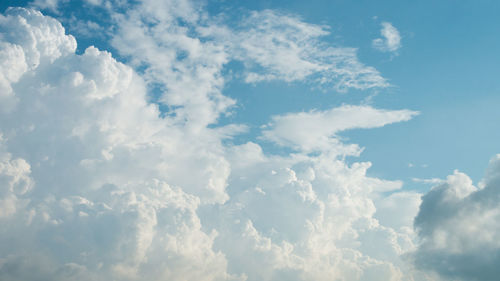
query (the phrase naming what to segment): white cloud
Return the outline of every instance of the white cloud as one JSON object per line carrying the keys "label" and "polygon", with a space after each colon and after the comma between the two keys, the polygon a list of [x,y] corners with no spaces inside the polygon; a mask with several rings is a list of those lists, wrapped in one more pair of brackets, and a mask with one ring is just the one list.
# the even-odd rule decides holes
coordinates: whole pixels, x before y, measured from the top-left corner
{"label": "white cloud", "polygon": [[[123,14],[111,10],[117,28],[110,43],[124,56],[128,57],[133,66],[144,69],[144,77],[149,85],[155,85],[159,90],[159,102],[170,106],[170,116],[175,117],[175,122],[185,123],[194,130],[199,130],[209,124],[215,123],[218,117],[236,102],[221,93],[225,80],[221,74],[223,67],[228,61],[228,55],[223,44],[206,40],[192,35],[197,33],[196,29],[199,19],[202,15],[194,4],[188,1],[157,1],[150,0],[140,2],[133,8]],[[184,26],[178,25],[179,21],[185,22]]]}
{"label": "white cloud", "polygon": [[419,213],[415,220],[415,224],[421,241],[417,251],[412,255],[416,264],[420,268],[437,272],[446,279],[461,280],[497,280],[499,272],[498,268],[500,248],[500,234],[499,229],[500,209],[498,205],[500,177],[500,155],[496,155],[491,161],[481,189],[473,186],[471,179],[466,175],[457,171],[452,175],[448,176],[445,183],[435,187],[423,197]]}
{"label": "white cloud", "polygon": [[388,83],[379,73],[376,69],[364,65],[357,60],[356,49],[330,46],[319,39],[329,34],[328,27],[305,23],[296,16],[277,13],[269,10],[259,12],[253,12],[243,20],[235,34],[231,47],[237,58],[243,61],[248,68],[245,79],[249,83],[268,80],[283,80],[289,82],[300,80],[307,78],[324,87],[334,87],[339,90],[344,90],[349,88],[364,89],[378,87],[388,87]]}
{"label": "white cloud", "polygon": [[[234,26],[228,26],[214,19],[208,18],[189,2],[184,1],[172,3],[161,9],[150,9],[159,5],[154,1],[145,1],[136,9],[128,11],[126,15],[118,14],[118,33],[112,38],[113,46],[122,54],[130,57],[132,62],[138,66],[146,67],[147,78],[165,86],[163,101],[171,106],[181,106],[175,110],[182,118],[194,119],[193,112],[200,115],[198,119],[213,122],[218,114],[235,103],[220,93],[225,79],[219,73],[229,60],[238,60],[244,63],[243,77],[246,82],[251,83],[270,80],[297,81],[308,81],[325,89],[332,88],[343,92],[349,88],[362,89],[386,87],[390,85],[375,68],[363,65],[357,58],[355,48],[332,47],[319,39],[328,34],[327,27],[306,23],[295,16],[283,14],[268,10],[247,14]],[[177,24],[178,19],[186,23],[181,28]],[[184,95],[185,90],[197,95]]]}
{"label": "white cloud", "polygon": [[[348,164],[342,160],[347,155],[360,153],[356,144],[349,150],[335,150],[343,145],[335,133],[352,128],[372,128],[411,119],[417,112],[406,110],[381,110],[364,106],[344,106],[328,110],[277,116],[263,132],[264,137],[278,143],[291,143],[298,152],[286,156],[266,155],[258,144],[224,145],[223,140],[243,130],[243,126],[235,124],[220,128],[208,128],[236,102],[222,94],[225,80],[221,72],[225,63],[233,56],[226,42],[208,41],[192,36],[205,15],[189,2],[173,1],[158,7],[147,1],[122,15],[115,14],[120,25],[112,43],[140,72],[115,60],[111,54],[91,46],[77,56],[75,38],[67,35],[59,22],[32,10],[12,9],[0,18],[2,52],[0,78],[12,101],[0,116],[0,130],[4,138],[0,148],[1,219],[0,242],[0,279],[5,280],[267,280],[402,280],[413,275],[399,257],[414,247],[407,215],[415,211],[417,196],[395,195],[384,201],[384,191],[398,193],[403,183],[366,176],[369,162]],[[276,16],[287,27],[323,32],[321,27],[305,24],[297,19],[265,12],[273,28],[263,27],[262,33],[273,32]],[[162,117],[157,104],[148,103],[148,87],[156,83],[162,85],[162,103],[172,107],[173,113]],[[405,205],[403,218],[377,218],[378,203],[382,212]],[[265,71],[287,76],[279,62],[262,66]],[[323,124],[317,131],[309,129],[315,122]],[[177,24],[179,18],[186,19],[188,27]],[[141,21],[146,18],[152,21],[148,26]]]}
{"label": "white cloud", "polygon": [[63,2],[67,2],[64,0],[35,0],[30,3],[35,7],[36,7],[40,9],[49,9],[52,11],[57,12],[60,3]]}
{"label": "white cloud", "polygon": [[22,158],[12,159],[12,155],[6,151],[3,136],[0,135],[0,212],[0,219],[9,217],[17,212],[19,208],[28,203],[21,197],[33,188],[33,181],[30,175],[31,172],[29,164]]}
{"label": "white cloud", "polygon": [[345,146],[341,143],[336,135],[339,132],[351,129],[368,128],[377,128],[392,123],[410,120],[414,116],[418,114],[418,112],[407,110],[382,110],[367,106],[355,106],[345,105],[340,107],[324,111],[316,111],[295,113],[291,113],[280,116],[274,116],[271,123],[267,125],[263,132],[263,138],[283,146],[288,146],[297,149],[306,151],[323,150],[327,148],[334,148],[339,150],[346,154],[350,154],[355,155],[359,153],[359,148],[352,146]]}
{"label": "white cloud", "polygon": [[[11,84],[17,82],[24,73],[35,68],[41,63],[48,61],[52,62],[58,57],[73,51],[76,47],[76,40],[71,36],[64,36],[64,30],[60,24],[55,20],[50,18],[40,18],[41,23],[46,28],[53,30],[47,34],[40,27],[36,27],[31,28],[23,24],[23,18],[19,17],[4,17],[0,15],[1,24],[10,27],[2,31],[3,40],[0,44],[0,100],[2,103],[0,110],[8,111],[14,106],[18,98],[14,97]],[[7,11],[18,13],[25,17],[35,18],[41,13],[33,11],[11,9]],[[24,49],[19,45],[25,45]]]}
{"label": "white cloud", "polygon": [[384,225],[396,229],[406,228],[412,225],[421,203],[421,198],[422,194],[416,192],[400,191],[392,194],[386,197],[385,196],[375,199],[377,206],[377,212],[374,216]]}
{"label": "white cloud", "polygon": [[[292,157],[265,156],[256,144],[248,143],[234,148],[229,159],[233,168],[229,181],[230,200],[221,208],[223,217],[213,224],[219,224],[217,229],[225,229],[215,241],[215,246],[227,255],[229,268],[237,273],[244,273],[252,280],[402,280],[403,276],[408,277],[412,274],[405,271],[399,255],[413,248],[411,225],[411,220],[402,222],[406,227],[403,231],[383,226],[374,218],[377,207],[373,198],[377,198],[390,187],[397,190],[401,183],[385,181],[365,176],[370,163],[356,163],[350,166],[328,153],[322,153],[317,156],[296,155]],[[412,197],[405,200],[393,199],[395,207],[407,204],[408,213],[416,213],[419,199]]]}
{"label": "white cloud", "polygon": [[413,183],[414,182],[428,184],[435,185],[440,184],[444,182],[446,182],[442,179],[438,178],[431,178],[427,179],[419,178],[412,178]]}
{"label": "white cloud", "polygon": [[[0,117],[4,139],[0,170],[2,181],[1,206],[2,224],[8,226],[0,232],[0,240],[12,242],[2,244],[0,262],[0,275],[2,280],[31,280],[36,276],[50,280],[68,280],[77,276],[82,280],[133,279],[160,280],[231,280],[238,277],[227,274],[224,255],[211,249],[216,232],[204,232],[196,212],[198,205],[228,200],[225,190],[229,169],[221,151],[219,133],[206,131],[193,135],[172,125],[170,120],[160,118],[157,107],[146,103],[146,90],[143,80],[136,75],[132,69],[115,61],[110,54],[90,47],[81,55],[74,54],[74,38],[65,34],[62,26],[56,21],[32,10],[12,9],[1,20],[2,29],[16,34],[4,33],[1,37],[9,48],[20,49],[23,55],[16,57],[16,63],[30,65],[8,85],[18,102]],[[2,68],[2,75],[7,76],[9,69]],[[182,190],[172,185],[182,185]]]}
{"label": "white cloud", "polygon": [[380,32],[383,38],[377,38],[372,41],[372,46],[376,49],[383,52],[396,52],[401,46],[401,37],[399,32],[391,23],[387,22],[382,22],[382,28]]}

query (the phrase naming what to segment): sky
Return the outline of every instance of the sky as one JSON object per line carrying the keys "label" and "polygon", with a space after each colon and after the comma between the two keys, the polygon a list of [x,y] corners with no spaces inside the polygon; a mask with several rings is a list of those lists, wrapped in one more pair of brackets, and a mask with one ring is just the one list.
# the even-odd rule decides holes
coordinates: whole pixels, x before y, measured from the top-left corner
{"label": "sky", "polygon": [[256,280],[425,281],[495,280],[499,274],[500,240],[500,155],[497,147],[500,138],[499,81],[498,1],[327,1],[67,0],[4,1],[0,3],[0,224],[0,280]]}

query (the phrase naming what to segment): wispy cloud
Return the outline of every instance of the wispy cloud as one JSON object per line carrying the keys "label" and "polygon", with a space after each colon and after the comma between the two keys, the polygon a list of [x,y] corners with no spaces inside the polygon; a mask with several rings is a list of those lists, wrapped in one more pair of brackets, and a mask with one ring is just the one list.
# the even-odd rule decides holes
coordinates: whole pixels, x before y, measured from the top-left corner
{"label": "wispy cloud", "polygon": [[396,52],[401,46],[401,37],[399,32],[390,22],[384,22],[381,24],[383,28],[379,31],[383,38],[377,38],[372,41],[372,46],[376,49],[383,52]]}
{"label": "wispy cloud", "polygon": [[341,47],[334,47],[321,41],[321,37],[330,34],[328,27],[306,23],[296,16],[278,13],[270,10],[259,12],[254,12],[244,19],[237,30],[232,44],[236,57],[244,61],[248,68],[246,72],[245,80],[251,83],[260,81],[277,80],[283,80],[288,82],[309,79],[325,88],[333,87],[339,90],[345,90],[351,88],[362,89],[388,87],[388,83],[375,68],[363,65],[358,59],[355,48]]}
{"label": "wispy cloud", "polygon": [[[330,147],[343,147],[336,135],[338,133],[342,131],[359,128],[372,128],[381,127],[391,123],[407,121],[418,114],[418,112],[407,110],[384,110],[378,109],[368,106],[349,106],[345,105],[340,107],[324,111],[316,111],[295,113],[291,113],[280,116],[274,116],[271,123],[266,126],[263,132],[263,138],[281,145],[290,147],[305,151],[324,150]],[[344,149],[350,150],[355,149],[350,152],[356,155],[359,151],[352,147],[344,147]]]}
{"label": "wispy cloud", "polygon": [[436,184],[440,184],[446,182],[442,179],[436,178],[425,179],[421,178],[412,178],[413,183],[414,182],[427,184],[431,184],[435,185]]}

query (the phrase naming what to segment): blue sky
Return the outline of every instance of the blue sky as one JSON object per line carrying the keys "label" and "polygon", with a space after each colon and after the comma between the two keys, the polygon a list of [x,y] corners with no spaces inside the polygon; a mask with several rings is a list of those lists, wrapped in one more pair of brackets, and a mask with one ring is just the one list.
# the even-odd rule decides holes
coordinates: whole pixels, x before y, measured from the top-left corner
{"label": "blue sky", "polygon": [[[498,123],[499,113],[495,105],[500,102],[496,72],[498,65],[496,50],[500,42],[494,35],[500,29],[495,12],[499,4],[494,1],[462,1],[418,2],[384,1],[380,3],[364,1],[249,1],[234,3],[226,1],[209,1],[206,5],[208,12],[214,15],[234,16],[244,10],[274,9],[298,15],[307,22],[328,25],[332,33],[323,39],[328,42],[358,48],[358,55],[361,61],[378,69],[393,87],[366,93],[353,91],[340,94],[328,89],[318,90],[305,84],[276,82],[250,85],[233,81],[227,86],[225,93],[241,101],[241,109],[230,120],[258,126],[266,122],[271,115],[285,112],[326,108],[344,103],[361,103],[369,95],[377,93],[371,102],[377,106],[390,109],[407,108],[421,112],[420,116],[407,123],[369,131],[355,131],[342,134],[367,148],[360,158],[375,163],[370,172],[388,178],[405,180],[411,186],[411,178],[443,177],[456,169],[466,172],[477,182],[481,179],[488,160],[497,150],[497,142],[500,132]],[[372,48],[372,40],[380,36],[380,24],[385,21],[393,23],[401,33],[403,46],[396,55],[378,52]],[[79,48],[89,45],[95,45],[108,50],[114,49],[100,38],[88,38],[83,36],[78,38]],[[80,4],[73,2],[67,8],[69,13],[89,16],[78,9]],[[9,6],[24,5],[30,1],[3,1],[2,10]],[[413,168],[407,167],[410,163],[414,164]]]}
{"label": "blue sky", "polygon": [[50,0],[22,1],[5,0],[0,3],[0,221],[8,227],[0,232],[0,280],[235,280],[246,281],[398,280],[428,281],[497,280],[500,248],[499,216],[500,164],[498,144],[500,137],[499,54],[498,1],[304,1],[84,0],[80,1]]}
{"label": "blue sky", "polygon": [[[481,179],[489,157],[496,153],[499,134],[499,113],[496,106],[500,101],[497,79],[498,62],[496,50],[500,42],[495,35],[500,27],[495,13],[498,3],[491,1],[443,1],[417,2],[385,1],[376,3],[368,1],[323,1],[293,2],[286,5],[280,2],[256,1],[248,9],[276,8],[288,10],[301,15],[306,20],[331,26],[333,34],[327,40],[359,48],[359,56],[362,61],[379,69],[395,88],[381,90],[373,100],[374,104],[386,108],[408,108],[422,112],[420,116],[407,123],[369,131],[350,132],[345,135],[367,147],[362,157],[373,162],[372,172],[385,177],[407,179],[413,177],[442,177],[455,169],[466,172],[475,180]],[[388,21],[398,28],[402,36],[402,46],[397,57],[378,52],[371,47],[371,40],[379,35],[381,21]],[[303,96],[298,98],[294,87],[276,90],[264,88],[263,92],[282,91],[293,92],[291,99],[298,100],[293,110],[301,110],[309,103],[316,108],[330,104],[349,101],[350,97],[342,96],[329,97],[306,88],[298,90]],[[408,169],[409,162],[415,164],[416,168]],[[429,165],[428,169],[419,169],[419,165]],[[253,92],[258,93],[262,90],[255,87]],[[358,95],[353,101],[365,98]]]}
{"label": "blue sky", "polygon": [[[300,14],[307,21],[330,25],[333,33],[326,40],[357,48],[361,61],[376,67],[390,82],[395,88],[381,90],[373,100],[375,105],[386,108],[408,108],[422,112],[420,116],[407,123],[369,131],[350,132],[345,135],[367,147],[362,157],[373,162],[372,172],[391,178],[432,177],[442,177],[455,169],[463,170],[476,180],[481,179],[488,160],[496,152],[499,133],[499,113],[496,106],[500,101],[497,79],[498,67],[498,55],[496,51],[500,43],[495,35],[500,27],[495,13],[498,3],[491,1],[443,1],[417,2],[385,1],[381,2],[361,1],[327,1],[289,2],[285,5],[279,1],[253,1],[248,9],[278,8]],[[283,101],[287,98],[282,96],[267,104],[286,103],[293,110],[307,110],[307,104],[314,108],[348,102],[352,99],[346,95],[331,96],[306,88],[297,90],[295,86],[279,85],[277,90],[271,85],[262,89],[258,87],[247,90],[274,98],[273,92],[292,92],[291,101]],[[371,40],[379,36],[381,21],[388,21],[398,28],[402,36],[403,47],[398,51],[398,56],[378,52],[371,47]],[[355,102],[366,97],[364,93],[352,98]],[[415,169],[408,169],[408,163],[415,163]],[[429,165],[429,169],[419,169],[418,165]]]}

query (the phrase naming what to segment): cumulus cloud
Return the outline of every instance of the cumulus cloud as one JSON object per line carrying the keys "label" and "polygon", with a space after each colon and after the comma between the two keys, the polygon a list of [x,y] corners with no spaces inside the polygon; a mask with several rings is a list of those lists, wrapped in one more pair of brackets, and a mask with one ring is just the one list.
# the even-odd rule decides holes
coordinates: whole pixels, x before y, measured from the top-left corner
{"label": "cumulus cloud", "polygon": [[372,46],[376,49],[383,52],[396,52],[401,46],[401,37],[399,32],[391,23],[387,22],[382,22],[382,29],[379,31],[383,38],[377,38],[372,41]]}
{"label": "cumulus cloud", "polygon": [[500,218],[500,209],[498,205],[500,182],[500,155],[496,155],[491,161],[481,188],[474,186],[471,179],[466,175],[457,171],[447,177],[446,182],[435,187],[423,197],[419,213],[415,220],[415,226],[422,241],[417,250],[413,255],[416,265],[424,269],[435,271],[445,278],[456,280],[497,280],[500,273],[498,268],[500,248],[500,234],[498,222]]}
{"label": "cumulus cloud", "polygon": [[[402,191],[400,192],[390,194],[392,195],[380,197],[375,199],[377,210],[375,216],[383,225],[397,229],[407,228],[413,224],[413,221],[417,214],[421,201],[421,194],[416,192],[408,191]],[[409,229],[405,229],[405,231],[412,231]]]}
{"label": "cumulus cloud", "polygon": [[[8,111],[14,106],[18,99],[13,92],[12,84],[17,82],[24,73],[35,68],[41,63],[52,62],[60,56],[74,51],[76,47],[76,42],[73,36],[64,36],[64,28],[55,19],[49,18],[42,18],[38,19],[40,22],[38,26],[31,27],[23,24],[23,17],[1,17],[0,19],[0,24],[6,28],[2,32],[2,41],[0,45],[0,99],[2,102],[1,110]],[[18,12],[23,15],[27,15],[30,13],[24,10]],[[45,32],[44,28],[52,32]]]}
{"label": "cumulus cloud", "polygon": [[31,167],[23,158],[12,159],[12,155],[6,151],[3,136],[0,135],[0,189],[0,219],[9,217],[18,211],[19,207],[23,207],[27,202],[21,197],[33,188],[33,181],[30,176],[31,172]]}
{"label": "cumulus cloud", "polygon": [[[33,10],[11,9],[1,19],[2,29],[17,35],[4,33],[1,38],[7,41],[7,46],[20,49],[23,55],[17,63],[28,65],[15,83],[9,84],[18,103],[1,116],[4,140],[0,172],[2,176],[2,224],[9,226],[1,231],[1,239],[12,243],[2,243],[0,269],[2,280],[32,279],[36,276],[50,280],[104,280],[109,278],[158,280],[162,278],[180,280],[229,280],[234,278],[225,271],[226,261],[222,253],[213,251],[211,245],[217,232],[204,232],[196,213],[197,205],[227,200],[225,179],[228,175],[227,161],[216,151],[219,144],[218,133],[207,133],[205,137],[193,136],[188,144],[186,134],[181,142],[179,129],[159,117],[158,107],[146,102],[146,86],[132,69],[114,60],[110,54],[90,47],[81,55],[75,55],[75,38],[64,34],[64,29],[57,21]],[[203,139],[203,149],[195,143],[198,138]],[[180,164],[185,173],[177,172]],[[183,185],[182,190],[174,185]]]}
{"label": "cumulus cloud", "polygon": [[[359,153],[360,148],[352,144],[353,150],[336,149],[345,146],[335,133],[353,128],[372,128],[411,119],[417,113],[409,110],[382,110],[365,106],[344,106],[327,110],[276,116],[262,133],[263,138],[294,148],[296,152],[284,156],[266,154],[255,141],[233,146],[225,140],[245,129],[242,125],[212,126],[221,115],[228,113],[236,101],[223,95],[224,78],[222,70],[230,59],[247,60],[242,53],[235,55],[234,39],[221,42],[215,34],[207,35],[208,40],[194,36],[202,27],[207,29],[206,15],[190,2],[172,1],[155,7],[156,2],[143,1],[121,15],[111,8],[118,29],[111,42],[131,66],[118,62],[111,53],[91,47],[76,55],[76,40],[54,19],[34,10],[15,8],[0,17],[1,47],[0,78],[7,102],[0,116],[0,223],[0,280],[332,280],[403,280],[414,276],[400,256],[415,248],[408,216],[417,210],[418,196],[401,192],[402,183],[367,176],[370,162],[345,163],[345,156]],[[304,23],[296,18],[267,11],[249,16],[269,20],[258,32],[275,36],[276,23],[320,36],[324,28]],[[268,64],[260,62],[263,73],[277,73],[276,79],[308,79],[310,70],[285,72],[281,61]],[[384,214],[405,205],[404,218],[384,218]],[[157,103],[150,100],[155,84],[161,91]],[[309,129],[315,122],[325,125],[316,131]],[[160,111],[158,103],[168,106],[167,112]],[[387,199],[384,193],[389,191],[395,194]],[[255,45],[265,53],[271,49]],[[258,31],[246,28],[251,34]]]}
{"label": "cumulus cloud", "polygon": [[[328,152],[315,156],[297,155],[290,157],[265,156],[257,143],[248,143],[233,148],[229,159],[233,168],[229,181],[230,200],[220,208],[224,216],[217,229],[232,229],[221,233],[214,245],[228,255],[228,267],[237,273],[244,272],[250,280],[367,280],[402,280],[403,276],[409,276],[398,256],[414,247],[409,232],[382,226],[374,216],[377,209],[374,198],[383,191],[401,188],[401,182],[384,181],[365,175],[371,163],[358,163],[348,165]],[[405,204],[402,200],[394,199],[394,205]]]}

